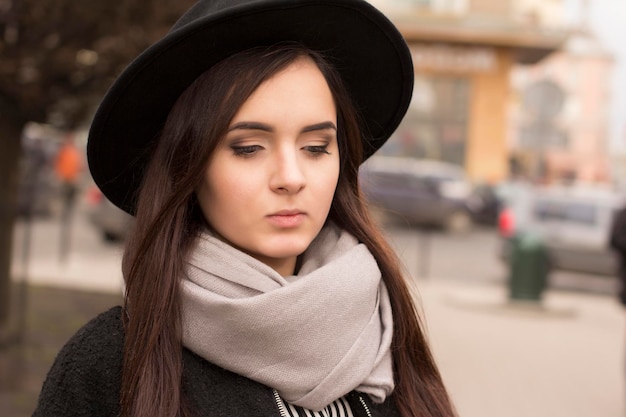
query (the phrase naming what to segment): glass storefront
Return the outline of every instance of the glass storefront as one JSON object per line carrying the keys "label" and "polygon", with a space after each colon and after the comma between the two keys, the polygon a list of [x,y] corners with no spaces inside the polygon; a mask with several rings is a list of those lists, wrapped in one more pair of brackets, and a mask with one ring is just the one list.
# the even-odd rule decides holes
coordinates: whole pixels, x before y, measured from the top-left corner
{"label": "glass storefront", "polygon": [[466,150],[470,89],[470,82],[467,78],[417,74],[415,81],[415,86],[412,103],[402,123],[394,135],[380,151],[383,155],[435,159],[453,163],[464,167]]}

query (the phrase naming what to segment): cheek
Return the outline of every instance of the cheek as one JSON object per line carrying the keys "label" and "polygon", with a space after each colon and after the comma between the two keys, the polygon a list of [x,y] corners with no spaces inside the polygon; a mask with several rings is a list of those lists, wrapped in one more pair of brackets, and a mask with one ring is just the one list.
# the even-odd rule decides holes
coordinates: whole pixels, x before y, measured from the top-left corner
{"label": "cheek", "polygon": [[[319,190],[318,195],[323,196],[323,200],[328,206],[332,202],[338,182],[339,176],[339,168],[337,163],[337,166],[334,166],[325,171],[324,170],[325,174],[323,178],[318,178],[317,185]],[[323,201],[320,199],[320,203]]]}
{"label": "cheek", "polygon": [[217,169],[214,165],[206,170],[204,179],[197,191],[198,200],[204,216],[208,223],[213,224],[222,209],[222,205],[228,202],[224,197],[228,197],[227,191],[231,186],[228,175],[221,175],[224,171]]}
{"label": "cheek", "polygon": [[210,181],[206,181],[204,188],[209,197],[205,203],[204,213],[208,212],[218,216],[227,216],[235,212],[250,206],[253,200],[259,193],[259,185],[254,180],[254,176],[244,175],[240,172],[230,172],[225,175],[215,175],[211,177]]}

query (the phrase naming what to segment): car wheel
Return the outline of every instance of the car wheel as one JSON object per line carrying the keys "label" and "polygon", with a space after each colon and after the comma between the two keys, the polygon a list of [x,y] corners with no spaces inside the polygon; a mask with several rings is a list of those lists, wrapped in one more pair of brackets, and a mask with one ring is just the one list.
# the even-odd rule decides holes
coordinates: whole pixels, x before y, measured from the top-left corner
{"label": "car wheel", "polygon": [[472,220],[470,216],[467,212],[461,211],[455,211],[450,214],[446,220],[444,226],[445,230],[452,233],[462,233],[466,232],[470,230],[472,226]]}

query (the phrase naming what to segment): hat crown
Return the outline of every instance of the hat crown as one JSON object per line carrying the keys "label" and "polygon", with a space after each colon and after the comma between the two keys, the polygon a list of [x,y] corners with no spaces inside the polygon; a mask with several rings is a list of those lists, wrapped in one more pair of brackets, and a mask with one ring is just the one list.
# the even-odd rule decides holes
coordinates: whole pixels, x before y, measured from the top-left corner
{"label": "hat crown", "polygon": [[181,16],[171,28],[170,32],[174,31],[188,25],[201,18],[215,14],[221,11],[238,5],[242,3],[249,3],[249,0],[201,0],[196,3],[186,12]]}
{"label": "hat crown", "polygon": [[[238,7],[253,8],[256,6],[262,8],[270,6],[275,2],[271,0],[199,0],[186,12],[180,17],[172,27],[170,31],[171,32],[192,24],[197,21],[211,16],[215,16],[221,13],[228,14],[235,12]],[[293,4],[304,3],[308,1],[293,0]],[[334,0],[335,3],[342,1]]]}

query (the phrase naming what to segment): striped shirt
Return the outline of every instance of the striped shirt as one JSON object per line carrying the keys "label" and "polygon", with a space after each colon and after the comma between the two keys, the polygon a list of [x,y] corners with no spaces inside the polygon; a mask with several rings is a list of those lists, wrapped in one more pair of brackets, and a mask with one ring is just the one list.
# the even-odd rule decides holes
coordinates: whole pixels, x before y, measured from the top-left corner
{"label": "striped shirt", "polygon": [[345,397],[340,398],[319,411],[314,411],[302,408],[302,407],[293,405],[284,401],[283,399],[277,396],[277,400],[279,407],[281,410],[281,415],[289,417],[354,417],[349,404]]}

